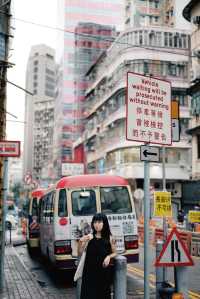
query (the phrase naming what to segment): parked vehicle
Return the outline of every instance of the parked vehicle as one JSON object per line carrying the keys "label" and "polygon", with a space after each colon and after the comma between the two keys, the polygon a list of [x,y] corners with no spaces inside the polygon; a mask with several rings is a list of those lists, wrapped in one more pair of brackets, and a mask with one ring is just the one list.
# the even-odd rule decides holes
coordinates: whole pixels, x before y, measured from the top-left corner
{"label": "parked vehicle", "polygon": [[18,218],[11,214],[7,213],[6,216],[5,225],[6,223],[6,228],[9,229],[16,229],[18,224]]}
{"label": "parked vehicle", "polygon": [[31,196],[29,200],[28,213],[28,219],[26,223],[27,223],[26,234],[27,244],[29,252],[32,253],[35,249],[39,249],[39,236],[40,232],[38,219],[39,213],[39,202],[41,198],[45,193],[45,189],[39,189],[32,191]]}
{"label": "parked vehicle", "polygon": [[78,241],[81,236],[90,232],[90,225],[93,215],[97,212],[102,212],[107,214],[113,236],[116,241],[117,252],[127,257],[127,262],[137,262],[139,258],[137,222],[134,203],[128,183],[125,179],[117,176],[103,175],[94,175],[86,175],[67,177],[62,178],[55,186],[47,191],[42,197],[40,203],[40,215],[39,219],[40,225],[40,243],[41,253],[59,268],[70,269],[76,268],[77,260],[77,245]]}

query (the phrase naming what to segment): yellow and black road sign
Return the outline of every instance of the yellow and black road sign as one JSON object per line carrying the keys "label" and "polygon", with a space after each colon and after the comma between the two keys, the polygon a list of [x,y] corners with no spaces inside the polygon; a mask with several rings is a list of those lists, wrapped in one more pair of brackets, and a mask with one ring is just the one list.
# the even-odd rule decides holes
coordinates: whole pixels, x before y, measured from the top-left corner
{"label": "yellow and black road sign", "polygon": [[200,211],[190,210],[188,214],[188,222],[193,223],[200,223]]}
{"label": "yellow and black road sign", "polygon": [[156,191],[155,193],[154,191],[154,216],[161,217],[172,217],[172,211],[171,196],[171,192],[160,191]]}

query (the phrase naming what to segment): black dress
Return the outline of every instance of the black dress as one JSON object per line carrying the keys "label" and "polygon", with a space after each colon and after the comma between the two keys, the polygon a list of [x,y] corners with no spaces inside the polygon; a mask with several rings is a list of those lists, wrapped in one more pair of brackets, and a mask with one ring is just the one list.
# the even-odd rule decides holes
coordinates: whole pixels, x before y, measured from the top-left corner
{"label": "black dress", "polygon": [[81,295],[81,299],[111,299],[111,293],[110,288],[112,281],[112,273],[113,271],[111,266],[104,268],[103,266],[103,262],[106,256],[112,253],[110,242],[103,239],[94,237],[93,239],[88,242],[87,251],[85,261],[82,278]]}

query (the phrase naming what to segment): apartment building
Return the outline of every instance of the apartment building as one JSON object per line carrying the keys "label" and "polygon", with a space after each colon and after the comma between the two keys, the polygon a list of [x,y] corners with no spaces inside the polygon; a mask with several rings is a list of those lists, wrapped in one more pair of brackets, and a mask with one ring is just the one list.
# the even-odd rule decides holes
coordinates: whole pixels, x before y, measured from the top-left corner
{"label": "apartment building", "polygon": [[[73,162],[74,158],[73,147],[73,142],[77,137],[81,130],[81,125],[76,116],[78,107],[77,107],[75,90],[77,86],[75,76],[76,76],[75,55],[79,55],[77,51],[83,51],[82,47],[78,48],[75,43],[75,39],[81,39],[81,35],[75,34],[77,28],[79,23],[95,23],[108,26],[115,26],[122,25],[123,21],[122,13],[123,11],[123,0],[78,0],[74,1],[68,0],[58,0],[58,28],[65,28],[65,31],[58,32],[58,47],[56,51],[57,60],[59,65],[57,86],[56,89],[56,103],[54,135],[54,145],[53,166],[55,178],[60,178],[62,174],[62,164]],[[86,52],[92,50],[85,44],[84,50],[86,57]],[[89,63],[86,60],[86,65]],[[83,28],[79,30],[84,30]]]}
{"label": "apartment building", "polygon": [[74,115],[74,121],[77,128],[76,132],[74,134],[74,140],[76,140],[82,133],[84,126],[83,103],[84,103],[85,91],[90,83],[90,82],[86,80],[85,74],[89,68],[97,59],[101,53],[109,47],[116,37],[117,34],[115,28],[116,27],[87,22],[80,22],[75,29],[75,49],[74,72],[75,92]]}
{"label": "apartment building", "polygon": [[188,0],[130,0],[125,0],[125,16],[124,21],[125,29],[135,27],[154,26],[158,27],[161,26],[165,26],[174,27],[180,29],[189,29],[190,25],[186,22],[182,16],[182,9],[186,4]]}
{"label": "apartment building", "polygon": [[200,2],[197,0],[191,0],[185,7],[183,11],[183,15],[187,21],[188,21],[192,24],[191,45],[192,69],[190,75],[190,86],[189,93],[191,96],[191,113],[192,119],[190,125],[190,130],[187,131],[192,137],[192,179],[200,179],[200,42],[199,44],[200,38]]}
{"label": "apartment building", "polygon": [[[178,100],[180,105],[180,111],[181,141],[166,148],[166,169],[167,189],[172,191],[173,197],[174,213],[176,213],[180,205],[181,193],[181,181],[189,179],[191,171],[190,166],[191,163],[190,158],[191,144],[186,133],[189,123],[190,116],[189,111],[187,89],[189,86],[188,82],[189,54],[189,46],[190,38],[187,31],[174,29],[149,27],[147,28],[134,28],[127,30],[120,34],[110,48],[101,55],[96,63],[88,70],[87,74],[88,80],[92,83],[86,92],[84,111],[86,118],[85,130],[82,137],[75,144],[75,148],[84,145],[86,171],[89,173],[107,173],[120,175],[128,179],[134,191],[137,188],[143,188],[144,172],[144,166],[140,159],[140,143],[126,140],[126,109],[125,105],[126,83],[126,75],[128,71],[153,76],[171,81],[172,87],[172,99]],[[150,172],[151,184],[155,190],[162,189],[162,167],[161,163],[151,163]]]}
{"label": "apartment building", "polygon": [[54,50],[46,45],[40,44],[41,45],[36,45],[31,48],[30,54],[27,65],[26,76],[26,89],[32,92],[34,95],[26,94],[25,105],[25,118],[24,141],[23,175],[30,173],[33,179],[39,182],[41,179],[41,172],[43,167],[47,165],[49,160],[52,156],[51,152],[52,148],[53,138],[52,134],[53,130],[54,106],[55,78],[55,74],[56,66],[54,58]]}

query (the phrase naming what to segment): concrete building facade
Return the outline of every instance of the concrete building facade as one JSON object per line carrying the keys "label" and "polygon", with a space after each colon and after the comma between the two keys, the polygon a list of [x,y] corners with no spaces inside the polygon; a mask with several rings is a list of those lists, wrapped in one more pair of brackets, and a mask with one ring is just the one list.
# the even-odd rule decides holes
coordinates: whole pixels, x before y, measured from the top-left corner
{"label": "concrete building facade", "polygon": [[153,26],[158,26],[156,27],[165,26],[174,27],[180,29],[190,29],[190,26],[183,18],[181,13],[184,6],[188,0],[181,0],[183,1],[177,0],[125,0],[125,17],[124,21],[125,29],[136,27]]}
{"label": "concrete building facade", "polygon": [[192,70],[190,74],[190,88],[189,93],[191,96],[191,114],[192,118],[190,126],[188,133],[192,135],[192,175],[193,179],[200,179],[200,42],[199,44],[200,38],[200,2],[197,0],[191,0],[185,7],[183,11],[183,15],[187,21],[189,21],[192,25],[191,44]]}
{"label": "concrete building facade", "polygon": [[[77,126],[77,130],[74,137],[75,141],[82,134],[84,126],[84,120],[83,109],[85,94],[85,90],[89,87],[90,82],[86,80],[86,76],[85,75],[90,66],[95,62],[101,53],[109,47],[116,37],[117,33],[116,32],[115,27],[93,23],[87,23],[79,23],[75,30],[75,58],[74,65],[75,69],[74,73],[75,91],[75,97],[74,114],[75,125]],[[76,157],[73,158],[76,159]]]}
{"label": "concrete building facade", "polygon": [[[140,143],[126,140],[126,126],[125,122],[126,116],[125,98],[126,90],[126,75],[128,71],[153,76],[171,81],[172,85],[172,99],[178,100],[180,105],[181,141],[166,148],[166,169],[167,189],[172,191],[173,197],[174,212],[175,216],[180,205],[181,193],[181,181],[189,179],[191,171],[190,166],[191,163],[190,158],[191,144],[185,131],[188,127],[190,118],[187,91],[188,86],[189,50],[189,42],[190,38],[187,31],[178,31],[174,29],[149,27],[148,29],[135,28],[126,31],[121,34],[107,51],[101,55],[97,62],[90,68],[87,74],[88,80],[92,83],[86,92],[85,107],[85,113],[87,114],[85,130],[83,136],[75,143],[75,147],[84,144],[86,169],[87,173],[107,173],[120,175],[128,179],[134,191],[137,188],[143,188],[144,170],[143,162],[140,161]],[[151,163],[150,173],[152,186],[156,190],[162,189],[162,163]]]}
{"label": "concrete building facade", "polygon": [[[59,32],[58,39],[57,60],[59,65],[57,86],[56,91],[56,114],[54,133],[54,155],[53,160],[54,178],[59,178],[62,174],[62,164],[65,163],[72,162],[74,158],[73,147],[73,142],[81,128],[79,122],[73,117],[78,113],[76,110],[77,108],[75,90],[75,74],[78,70],[75,70],[75,38],[78,39],[78,35],[75,35],[76,28],[80,22],[85,23],[90,22],[110,26],[118,25],[123,23],[122,16],[123,0],[78,0],[74,1],[68,0],[59,0],[58,5],[58,24],[59,28],[65,28],[65,32]],[[88,51],[87,46],[84,51]]]}
{"label": "concrete building facade", "polygon": [[27,94],[25,101],[25,118],[24,141],[23,177],[28,173],[30,173],[33,179],[39,181],[41,180],[41,170],[44,164],[45,166],[48,160],[51,156],[53,138],[52,134],[53,130],[54,104],[55,82],[55,74],[56,66],[54,58],[55,53],[53,49],[45,45],[44,44],[32,46],[27,65],[26,78],[26,89],[32,92],[34,95]]}

